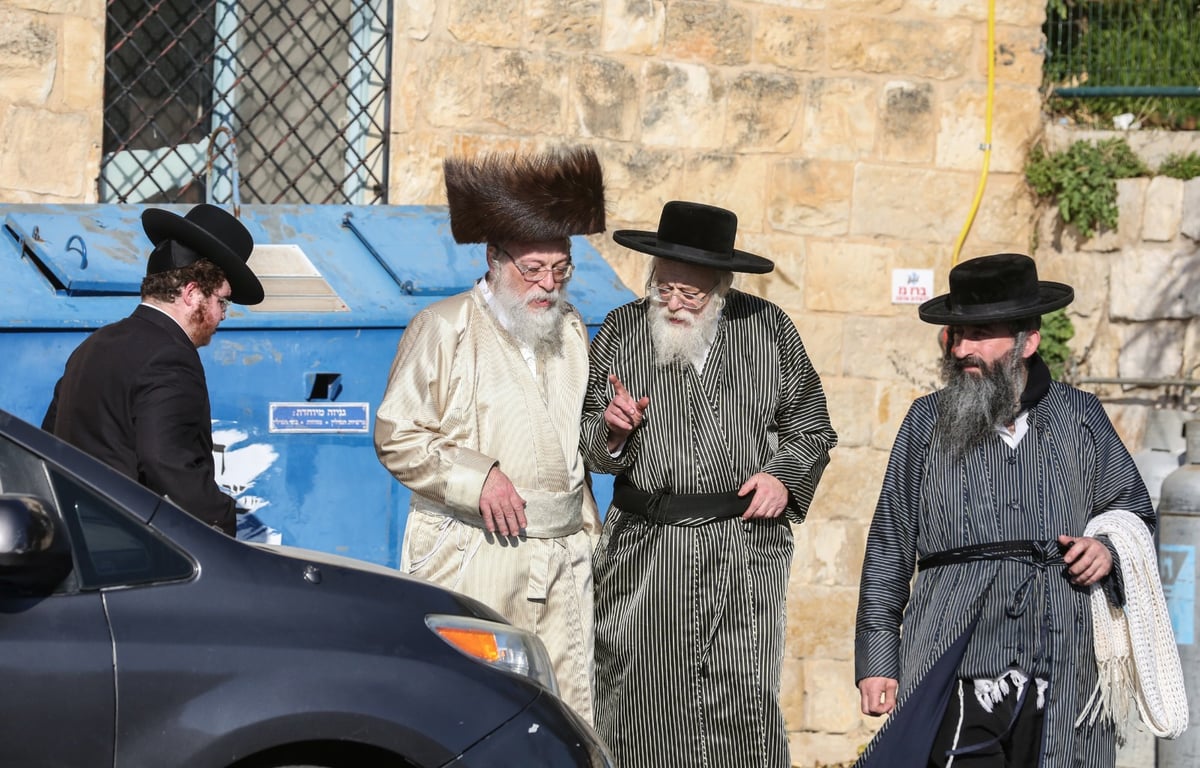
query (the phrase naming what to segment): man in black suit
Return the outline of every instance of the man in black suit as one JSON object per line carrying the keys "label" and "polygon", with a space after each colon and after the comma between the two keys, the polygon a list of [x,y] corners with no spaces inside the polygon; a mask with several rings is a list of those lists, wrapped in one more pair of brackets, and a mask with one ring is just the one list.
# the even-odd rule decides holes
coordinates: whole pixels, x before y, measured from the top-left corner
{"label": "man in black suit", "polygon": [[149,208],[142,215],[143,228],[154,246],[141,287],[142,302],[131,316],[95,331],[71,354],[41,426],[171,500],[197,518],[233,536],[236,526],[236,502],[216,486],[208,390],[197,348],[209,343],[230,303],[250,305],[263,301],[263,287],[246,263],[254,246],[252,236],[236,218],[216,206],[201,204],[182,216],[165,210]]}

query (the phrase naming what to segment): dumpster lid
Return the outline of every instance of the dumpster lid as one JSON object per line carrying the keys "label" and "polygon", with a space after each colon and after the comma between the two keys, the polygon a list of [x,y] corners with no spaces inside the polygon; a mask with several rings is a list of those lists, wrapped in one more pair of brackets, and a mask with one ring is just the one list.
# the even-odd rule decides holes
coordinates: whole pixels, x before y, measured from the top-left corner
{"label": "dumpster lid", "polygon": [[140,286],[145,273],[146,255],[140,241],[145,237],[139,229],[109,227],[113,220],[100,216],[80,215],[75,217],[47,216],[36,210],[18,210],[7,213],[4,224],[22,244],[25,252],[37,261],[40,268],[60,289],[73,296],[117,295],[140,295]]}

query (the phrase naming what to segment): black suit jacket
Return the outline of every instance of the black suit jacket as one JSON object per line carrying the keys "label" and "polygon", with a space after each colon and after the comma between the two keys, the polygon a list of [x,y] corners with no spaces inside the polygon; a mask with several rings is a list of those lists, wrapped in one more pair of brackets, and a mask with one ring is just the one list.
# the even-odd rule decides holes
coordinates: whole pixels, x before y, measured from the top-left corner
{"label": "black suit jacket", "polygon": [[194,344],[172,317],[152,307],[139,305],[131,316],[95,331],[71,354],[41,426],[171,500],[194,516],[233,535],[236,526],[235,501],[217,487],[212,450],[211,413],[204,370]]}

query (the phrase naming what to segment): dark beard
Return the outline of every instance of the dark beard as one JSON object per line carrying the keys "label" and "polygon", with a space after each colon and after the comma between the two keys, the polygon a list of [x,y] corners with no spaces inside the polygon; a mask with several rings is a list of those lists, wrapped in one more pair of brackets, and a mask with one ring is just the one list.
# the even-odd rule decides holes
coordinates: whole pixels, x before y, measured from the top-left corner
{"label": "dark beard", "polygon": [[[977,358],[955,359],[948,351],[942,361],[942,373],[946,386],[940,395],[935,435],[944,450],[955,460],[961,459],[991,436],[997,428],[1010,424],[1017,414],[1020,394],[1025,382],[1025,360],[1020,353],[1023,343],[1017,343],[1010,354],[990,365]],[[967,374],[962,368],[968,364],[979,366],[981,375]]]}

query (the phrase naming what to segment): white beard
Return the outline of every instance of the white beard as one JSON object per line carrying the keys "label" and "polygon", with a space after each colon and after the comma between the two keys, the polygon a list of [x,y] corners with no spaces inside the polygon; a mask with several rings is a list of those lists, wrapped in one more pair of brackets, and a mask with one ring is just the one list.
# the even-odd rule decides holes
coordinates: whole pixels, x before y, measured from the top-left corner
{"label": "white beard", "polygon": [[[501,278],[493,287],[493,294],[499,314],[508,332],[522,344],[533,350],[537,356],[557,356],[561,351],[563,344],[561,329],[567,313],[564,288],[557,288],[550,293],[538,288],[524,294],[516,293]],[[550,305],[543,309],[530,306],[531,301],[550,299]]]}
{"label": "white beard", "polygon": [[[650,303],[648,317],[657,366],[664,367],[679,364],[694,364],[699,369],[715,338],[720,315],[719,310],[722,301],[720,297],[713,297],[697,314],[684,309],[672,315],[665,304]],[[670,323],[672,317],[685,322],[681,323]]]}

